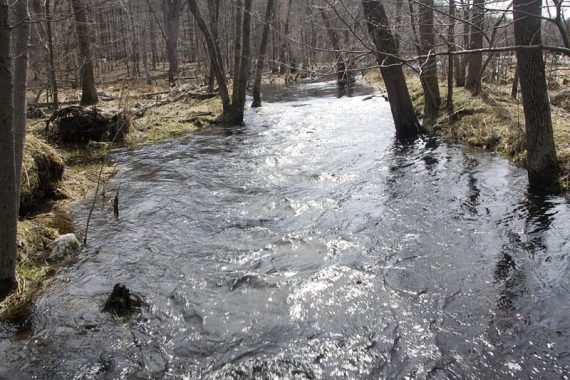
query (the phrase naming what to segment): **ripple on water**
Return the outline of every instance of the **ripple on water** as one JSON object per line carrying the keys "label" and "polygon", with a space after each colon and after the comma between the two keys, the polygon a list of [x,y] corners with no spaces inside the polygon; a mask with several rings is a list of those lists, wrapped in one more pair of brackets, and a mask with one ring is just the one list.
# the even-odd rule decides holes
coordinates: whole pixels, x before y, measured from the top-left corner
{"label": "ripple on water", "polygon": [[[37,303],[30,334],[15,341],[13,330],[0,330],[1,378],[208,378],[212,379],[275,378],[564,378],[570,370],[570,324],[569,211],[567,199],[528,194],[524,172],[497,157],[427,138],[404,146],[394,141],[389,105],[380,98],[361,101],[374,90],[358,84],[349,98],[329,82],[276,89],[261,109],[248,110],[245,126],[231,130],[213,127],[181,139],[113,154],[114,161],[124,169],[108,186],[108,195],[121,188],[121,217],[115,221],[108,198],[97,203],[91,226],[91,246],[83,250],[78,263],[63,271],[58,282]],[[100,310],[111,287],[121,281],[144,296],[148,306],[129,320],[118,321]],[[87,205],[77,208],[77,218],[84,221]]]}

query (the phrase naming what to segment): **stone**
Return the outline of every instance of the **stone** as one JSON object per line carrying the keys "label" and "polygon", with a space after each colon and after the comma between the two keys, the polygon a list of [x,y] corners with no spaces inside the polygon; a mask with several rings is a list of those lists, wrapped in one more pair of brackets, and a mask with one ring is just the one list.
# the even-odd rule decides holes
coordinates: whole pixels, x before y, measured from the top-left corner
{"label": "stone", "polygon": [[80,247],[80,243],[77,238],[74,234],[70,233],[61,236],[52,242],[48,245],[48,249],[50,252],[48,259],[48,261],[55,262],[64,260],[74,255],[78,251]]}
{"label": "stone", "polygon": [[120,317],[127,316],[143,305],[143,302],[141,297],[131,292],[129,288],[122,284],[115,284],[112,292],[106,301],[103,311]]}

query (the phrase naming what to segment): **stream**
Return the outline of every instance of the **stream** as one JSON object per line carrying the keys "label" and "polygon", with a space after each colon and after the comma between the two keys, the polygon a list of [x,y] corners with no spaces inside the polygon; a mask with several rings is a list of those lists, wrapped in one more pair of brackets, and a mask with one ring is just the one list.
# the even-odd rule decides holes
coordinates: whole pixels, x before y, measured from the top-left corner
{"label": "stream", "polygon": [[[11,327],[0,327],[0,379],[251,379],[426,379],[569,379],[570,366],[570,199],[529,193],[525,171],[495,155],[425,137],[408,146],[396,142],[389,104],[374,89],[362,84],[340,94],[333,81],[270,89],[263,108],[247,110],[245,125],[231,130],[210,126],[181,139],[114,152],[112,160],[121,169],[94,210],[88,246],[80,252],[78,262],[61,271],[53,286],[36,303],[29,332],[17,334]],[[101,310],[114,284],[121,282],[143,297],[146,305],[130,318],[119,320]],[[85,222],[89,207],[88,200],[75,211],[76,221]],[[113,217],[112,198],[120,187],[120,218]]]}

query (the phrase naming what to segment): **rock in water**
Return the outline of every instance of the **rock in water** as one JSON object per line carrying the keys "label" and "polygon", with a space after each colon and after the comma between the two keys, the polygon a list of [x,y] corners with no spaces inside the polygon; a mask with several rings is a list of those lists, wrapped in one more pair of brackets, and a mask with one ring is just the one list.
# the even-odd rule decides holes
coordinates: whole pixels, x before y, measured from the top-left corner
{"label": "rock in water", "polygon": [[50,252],[48,259],[48,261],[55,262],[64,260],[74,255],[79,248],[80,248],[80,244],[78,240],[75,235],[71,233],[72,234],[66,234],[61,236],[48,245],[48,249]]}
{"label": "rock in water", "polygon": [[115,285],[111,294],[108,298],[105,304],[103,311],[112,313],[118,316],[124,316],[128,315],[133,312],[136,308],[141,307],[143,303],[140,297],[134,294],[131,294],[130,290],[123,284],[115,284]]}

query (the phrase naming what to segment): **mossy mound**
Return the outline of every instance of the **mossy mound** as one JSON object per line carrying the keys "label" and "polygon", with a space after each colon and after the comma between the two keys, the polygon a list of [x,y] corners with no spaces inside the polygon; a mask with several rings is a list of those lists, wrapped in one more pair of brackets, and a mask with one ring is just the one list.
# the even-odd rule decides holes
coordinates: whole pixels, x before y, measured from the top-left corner
{"label": "mossy mound", "polygon": [[28,134],[26,138],[21,177],[21,189],[20,208],[21,212],[27,212],[35,206],[41,201],[54,196],[59,183],[62,178],[64,170],[64,160],[55,149],[38,138]]}

